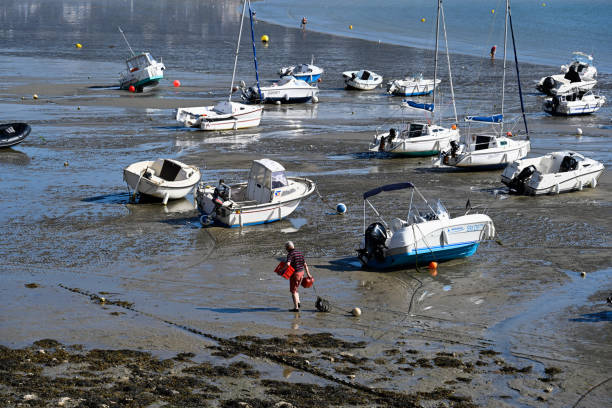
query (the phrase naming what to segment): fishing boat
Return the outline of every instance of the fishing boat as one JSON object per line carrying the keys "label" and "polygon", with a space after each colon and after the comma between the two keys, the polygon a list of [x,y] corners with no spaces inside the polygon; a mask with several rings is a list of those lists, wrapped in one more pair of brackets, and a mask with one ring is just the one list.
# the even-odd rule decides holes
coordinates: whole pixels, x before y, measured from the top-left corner
{"label": "fishing boat", "polygon": [[20,143],[29,135],[31,131],[31,127],[26,123],[8,123],[4,124],[0,124],[0,148],[7,148],[16,145]]}
{"label": "fishing boat", "polygon": [[[460,135],[455,123],[449,128],[443,127],[434,123],[434,114],[436,103],[436,95],[435,88],[431,88],[432,103],[423,103],[407,100],[402,103],[403,108],[418,110],[425,115],[425,120],[415,121],[404,123],[392,128],[388,132],[380,134],[377,132],[369,146],[369,152],[382,152],[399,156],[429,156],[438,154],[449,149],[451,142],[458,142]],[[442,9],[442,1],[439,0],[436,26],[434,68],[434,79],[431,84],[441,82],[437,79],[438,65],[438,37],[440,17],[442,16],[442,25],[445,38],[446,32]],[[447,48],[447,57],[451,92],[456,124],[457,119],[450,66],[450,59]]]}
{"label": "fishing boat", "polygon": [[[431,206],[416,187],[411,182],[385,185],[363,193],[364,205],[363,225],[364,229],[364,237],[357,252],[359,260],[365,268],[376,269],[390,269],[422,265],[433,261],[437,262],[472,256],[475,253],[481,241],[495,237],[495,227],[490,217],[482,213],[470,213],[471,207],[469,205],[464,215],[452,218],[439,199],[435,206]],[[406,219],[393,218],[388,224],[369,200],[380,193],[408,189],[412,192],[409,198],[410,205]],[[366,228],[366,204],[375,211],[378,221],[371,224]]]}
{"label": "fishing boat", "polygon": [[320,82],[321,77],[324,71],[323,69],[313,64],[313,59],[310,64],[300,64],[292,66],[284,67],[279,68],[279,75],[282,77],[291,76],[297,79],[305,81],[310,84]]}
{"label": "fishing boat", "polygon": [[126,70],[120,73],[120,78],[119,83],[120,89],[128,90],[132,85],[137,92],[142,92],[145,87],[149,87],[156,86],[163,77],[165,66],[162,62],[158,62],[152,57],[150,53],[146,52],[135,54],[125,36],[124,32],[118,27],[132,55],[126,61]]}
{"label": "fishing boat", "polygon": [[244,19],[247,4],[248,2],[251,27],[251,33],[257,85],[259,88],[259,79],[257,69],[257,61],[255,51],[253,24],[253,12],[251,8],[250,0],[244,0],[241,18],[232,77],[228,100],[219,102],[215,105],[198,107],[181,108],[177,109],[176,116],[176,120],[187,127],[197,128],[204,131],[234,130],[259,126],[261,119],[263,109],[261,105],[250,105],[231,101],[234,90],[234,83]]}
{"label": "fishing boat", "polygon": [[196,191],[196,200],[198,207],[202,214],[200,219],[202,226],[217,225],[225,227],[241,227],[278,221],[290,215],[297,207],[302,200],[314,192],[316,183],[308,179],[299,177],[287,177],[283,166],[277,162],[269,159],[261,159],[253,161],[247,182],[228,185],[221,179],[217,186],[206,183],[200,183]]}
{"label": "fishing boat", "polygon": [[575,92],[566,94],[552,96],[545,99],[543,103],[543,110],[547,113],[557,116],[566,116],[590,114],[599,110],[604,104],[606,100],[605,96],[596,95],[589,91],[584,94],[576,90]]}
{"label": "fishing boat", "polygon": [[554,75],[541,78],[536,85],[536,89],[550,96],[557,95],[562,95],[577,90],[582,93],[589,91],[597,84],[597,69],[592,65],[593,57],[582,52],[573,52],[571,63],[561,66],[561,73]]}
{"label": "fishing boat", "polygon": [[419,75],[391,81],[387,83],[387,93],[400,96],[422,96],[431,94],[441,81],[440,79],[425,79],[421,73]]}
{"label": "fishing boat", "polygon": [[559,151],[550,153],[540,157],[518,160],[507,166],[501,177],[503,183],[509,187],[511,192],[528,195],[556,194],[583,189],[585,187],[596,187],[598,179],[604,170],[604,166],[601,162],[591,159],[572,151]]}
{"label": "fishing boat", "polygon": [[183,198],[189,194],[197,184],[201,178],[199,169],[195,166],[188,165],[173,159],[160,159],[153,161],[142,161],[134,163],[123,169],[123,179],[133,191],[130,197],[135,198],[137,194],[145,195],[162,199],[165,206],[169,200],[171,200]]}
{"label": "fishing boat", "polygon": [[[464,119],[469,123],[490,124],[490,129],[483,131],[478,128],[474,129],[469,128],[466,134],[462,135],[459,143],[451,140],[450,149],[441,153],[438,160],[434,165],[445,165],[459,168],[478,169],[489,169],[502,168],[514,161],[525,157],[530,150],[529,134],[523,101],[518,62],[514,37],[509,1],[506,0],[506,5],[504,39],[504,55],[501,100],[501,113],[487,116],[468,116]],[[517,138],[518,135],[504,129],[504,113],[506,70],[506,49],[508,26],[511,32],[520,103],[525,132],[525,138]]]}
{"label": "fishing boat", "polygon": [[361,70],[357,71],[346,71],[342,73],[345,83],[347,89],[364,90],[371,90],[375,88],[381,84],[383,79],[380,75],[368,70]]}
{"label": "fishing boat", "polygon": [[279,104],[284,103],[288,104],[293,103],[305,103],[311,101],[318,102],[318,96],[319,90],[316,85],[311,85],[305,81],[290,76],[286,76],[269,86],[264,86],[260,88],[253,86],[246,88],[242,82],[241,86],[242,96],[243,100],[253,103],[274,103]]}

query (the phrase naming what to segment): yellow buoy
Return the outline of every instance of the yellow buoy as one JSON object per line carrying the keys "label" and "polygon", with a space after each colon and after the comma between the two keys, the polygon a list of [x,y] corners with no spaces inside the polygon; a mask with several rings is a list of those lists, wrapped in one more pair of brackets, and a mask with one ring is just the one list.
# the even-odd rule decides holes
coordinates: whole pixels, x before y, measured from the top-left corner
{"label": "yellow buoy", "polygon": [[491,11],[491,14],[494,14],[495,12],[495,11],[493,8]]}
{"label": "yellow buoy", "polygon": [[423,18],[422,17],[421,22],[426,22],[426,20],[427,19]]}
{"label": "yellow buoy", "polygon": [[263,42],[268,42],[269,40],[269,39],[268,35],[264,35],[266,34],[262,35],[261,40]]}
{"label": "yellow buoy", "polygon": [[353,26],[351,25],[349,25],[349,29],[352,30],[353,28]]}
{"label": "yellow buoy", "polygon": [[353,316],[358,317],[362,314],[361,309],[359,307],[355,307],[351,312]]}
{"label": "yellow buoy", "polygon": [[545,7],[546,5],[547,4],[543,2],[542,5],[542,7]]}
{"label": "yellow buoy", "polygon": [[82,44],[78,43],[76,43],[75,46],[77,48],[82,48]]}
{"label": "yellow buoy", "polygon": [[37,94],[33,94],[32,98],[34,99],[38,99],[38,95]]}

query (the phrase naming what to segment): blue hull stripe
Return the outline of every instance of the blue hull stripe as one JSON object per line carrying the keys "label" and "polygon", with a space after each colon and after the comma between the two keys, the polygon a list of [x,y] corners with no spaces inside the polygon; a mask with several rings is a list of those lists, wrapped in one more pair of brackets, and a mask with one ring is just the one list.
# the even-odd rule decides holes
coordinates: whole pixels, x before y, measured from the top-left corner
{"label": "blue hull stripe", "polygon": [[[280,218],[278,219],[274,219],[256,222],[250,223],[244,223],[243,226],[247,226],[258,225],[275,222],[282,220]],[[229,225],[221,222],[216,219],[215,219],[212,225],[215,226],[229,228],[236,228],[241,226],[239,224],[233,225]]]}
{"label": "blue hull stripe", "polygon": [[418,255],[413,251],[401,254],[389,256],[385,258],[384,262],[380,262],[374,259],[369,260],[367,266],[376,269],[380,269],[395,268],[403,266],[414,266],[418,262],[419,265],[426,264],[432,261],[443,261],[471,256],[475,253],[479,245],[479,242],[468,242],[456,244],[448,245],[442,247],[440,246],[422,249],[418,249]]}
{"label": "blue hull stripe", "polygon": [[396,93],[397,95],[408,96],[419,96],[428,95],[432,93],[432,91],[427,91],[423,92],[405,93],[398,92]]}

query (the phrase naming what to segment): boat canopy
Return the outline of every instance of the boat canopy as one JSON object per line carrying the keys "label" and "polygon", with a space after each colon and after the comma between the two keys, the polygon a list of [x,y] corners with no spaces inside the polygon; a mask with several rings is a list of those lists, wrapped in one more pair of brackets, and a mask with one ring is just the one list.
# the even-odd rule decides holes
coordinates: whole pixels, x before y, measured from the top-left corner
{"label": "boat canopy", "polygon": [[363,194],[364,200],[368,198],[376,195],[384,191],[392,191],[411,188],[415,188],[413,184],[409,182],[402,183],[397,183],[385,185],[368,191]]}
{"label": "boat canopy", "polygon": [[588,65],[593,62],[593,57],[583,52],[577,51],[576,51],[572,53],[572,59],[581,63]]}
{"label": "boat canopy", "polygon": [[269,159],[261,159],[259,160],[254,160],[250,171],[249,184],[253,183],[256,185],[258,184],[268,189],[280,188],[288,185],[288,181],[285,174],[285,168],[277,162]]}
{"label": "boat canopy", "polygon": [[477,122],[496,123],[502,123],[503,121],[503,115],[501,114],[496,114],[498,115],[484,116],[466,116],[465,121],[470,122]]}
{"label": "boat canopy", "polygon": [[429,111],[433,112],[434,110],[434,104],[420,103],[415,102],[411,100],[404,100],[404,101],[408,106],[416,109],[420,109]]}

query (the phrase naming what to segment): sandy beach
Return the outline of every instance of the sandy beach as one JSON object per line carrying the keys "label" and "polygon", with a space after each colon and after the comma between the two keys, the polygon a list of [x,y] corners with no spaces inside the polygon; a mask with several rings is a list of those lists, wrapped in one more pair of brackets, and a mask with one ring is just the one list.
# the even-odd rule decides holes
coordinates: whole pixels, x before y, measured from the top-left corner
{"label": "sandy beach", "polygon": [[[373,135],[406,117],[398,99],[379,89],[362,93],[344,90],[340,72],[367,66],[389,78],[428,69],[433,52],[280,27],[257,21],[256,38],[265,33],[272,39],[267,47],[256,42],[262,81],[274,80],[279,66],[314,59],[325,68],[318,104],[266,106],[259,128],[208,134],[181,127],[173,118],[176,107],[209,105],[228,96],[238,18],[236,1],[221,5],[210,2],[156,2],[153,11],[143,17],[143,31],[129,35],[129,14],[118,4],[96,5],[79,23],[102,31],[73,30],[60,40],[46,32],[61,32],[52,10],[46,26],[17,34],[1,52],[0,99],[5,121],[27,121],[33,132],[21,145],[0,151],[2,313],[0,317],[0,398],[2,406],[181,407],[603,407],[612,399],[610,389],[612,309],[605,299],[612,293],[612,235],[611,176],[605,171],[596,188],[557,196],[527,197],[509,195],[500,180],[500,171],[460,172],[431,167],[431,158],[396,159],[365,153]],[[464,213],[467,199],[494,219],[498,239],[482,243],[475,256],[440,264],[436,272],[423,268],[381,273],[361,270],[355,251],[363,235],[362,193],[382,184],[411,180],[429,200],[441,199],[452,215]],[[265,157],[281,162],[291,174],[314,179],[324,200],[312,194],[286,221],[243,229],[202,228],[192,197],[167,204],[131,204],[121,169],[133,162],[167,156],[200,167],[205,181],[238,181],[246,178],[252,160]],[[612,110],[608,104],[595,115],[567,119],[545,116],[532,83],[558,67],[520,64],[534,155],[562,149],[576,150],[611,167]],[[477,106],[495,107],[499,99],[499,62],[453,54],[451,58],[458,112],[470,112]],[[161,56],[167,66],[166,79],[153,91],[135,94],[115,89],[126,53],[119,33],[108,34],[102,26],[114,17],[135,44]],[[271,272],[284,254],[283,243],[290,239],[304,252],[316,280],[315,289],[301,289],[303,311],[293,314],[287,281]],[[394,194],[375,201],[382,214],[391,217],[407,209],[406,196]],[[254,82],[250,43],[244,40],[238,69],[240,81]],[[507,87],[509,112],[518,117],[520,109],[515,78]],[[612,95],[612,75],[600,74],[598,87],[603,94]],[[314,305],[318,295],[332,302],[331,313],[319,313]],[[448,91],[443,91],[443,117],[451,121]],[[341,202],[347,205],[347,214],[338,215],[330,208]],[[61,8],[63,1],[50,1],[50,10]],[[357,318],[349,313],[355,306],[364,312]],[[205,41],[207,49],[192,46]]]}

